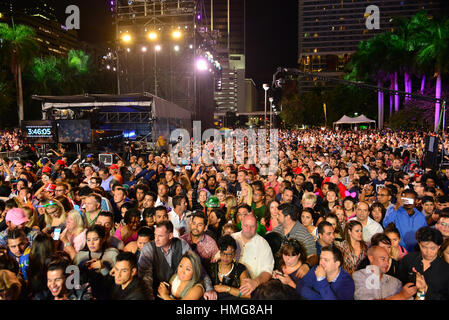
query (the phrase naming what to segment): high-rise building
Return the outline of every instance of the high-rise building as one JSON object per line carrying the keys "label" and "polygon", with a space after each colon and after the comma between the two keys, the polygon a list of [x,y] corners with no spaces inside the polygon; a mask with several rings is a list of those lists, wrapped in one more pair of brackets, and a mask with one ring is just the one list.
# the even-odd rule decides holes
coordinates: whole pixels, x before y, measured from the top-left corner
{"label": "high-rise building", "polygon": [[[319,0],[299,0],[299,30],[298,59],[300,71],[319,73],[329,76],[341,76],[345,66],[361,41],[371,38],[375,35],[392,29],[391,19],[395,17],[411,17],[419,11],[424,9],[431,14],[438,11],[444,1],[432,0],[343,0],[339,1]],[[379,8],[380,20],[380,29],[367,29],[366,20],[365,14],[366,8],[371,5],[375,5]],[[300,91],[309,91],[314,85],[313,79],[302,78],[300,82]]]}
{"label": "high-rise building", "polygon": [[216,53],[222,68],[220,79],[220,88],[215,90],[214,98],[217,105],[216,112],[243,112],[249,109],[255,108],[255,106],[248,106],[246,102],[246,95],[250,94],[246,88],[249,88],[245,84],[245,47],[246,39],[245,35],[246,29],[246,0],[205,0],[204,4],[210,28],[216,37]]}
{"label": "high-rise building", "polygon": [[35,16],[42,17],[47,20],[51,20],[55,21],[56,19],[55,0],[35,0],[31,1],[27,0],[9,0],[12,5],[12,10],[17,13],[22,13],[27,16]]}
{"label": "high-rise building", "polygon": [[53,54],[54,55],[66,55],[70,49],[78,49],[80,45],[77,32],[76,30],[69,30],[57,20],[55,12],[54,0],[37,0],[33,1],[19,0],[2,0],[0,3],[0,21],[11,24],[13,18],[15,24],[23,24],[33,28],[36,34],[36,39],[39,45],[41,55]]}
{"label": "high-rise building", "polygon": [[217,45],[220,48],[229,48],[229,54],[245,54],[245,25],[246,21],[245,17],[246,11],[246,0],[205,0],[204,3],[211,30],[216,30],[219,34]]}

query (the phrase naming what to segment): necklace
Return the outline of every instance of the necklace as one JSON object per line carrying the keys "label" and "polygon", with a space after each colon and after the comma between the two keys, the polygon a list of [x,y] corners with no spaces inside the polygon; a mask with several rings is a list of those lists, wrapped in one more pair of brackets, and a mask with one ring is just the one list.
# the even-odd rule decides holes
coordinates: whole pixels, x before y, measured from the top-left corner
{"label": "necklace", "polygon": [[220,270],[220,263],[218,266],[218,274],[220,278],[224,278],[222,277],[229,275],[232,271],[234,266],[233,262],[230,269],[227,273],[222,273]]}

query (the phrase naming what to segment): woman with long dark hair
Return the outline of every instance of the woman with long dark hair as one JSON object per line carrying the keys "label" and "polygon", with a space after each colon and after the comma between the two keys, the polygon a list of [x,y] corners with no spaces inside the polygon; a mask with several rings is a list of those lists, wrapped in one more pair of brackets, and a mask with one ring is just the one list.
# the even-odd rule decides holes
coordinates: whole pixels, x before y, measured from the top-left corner
{"label": "woman with long dark hair", "polygon": [[343,255],[344,262],[343,263],[343,269],[350,274],[357,270],[357,268],[361,261],[366,257],[367,251],[367,246],[362,237],[362,230],[363,228],[361,223],[355,220],[352,220],[346,223],[344,233],[344,241],[336,245],[341,251]]}
{"label": "woman with long dark hair", "polygon": [[290,286],[298,292],[300,292],[302,285],[302,280],[296,276],[299,268],[306,262],[307,258],[306,250],[304,246],[298,240],[294,238],[290,238],[286,243],[284,243],[279,251],[278,256],[279,266],[278,270],[273,271],[273,278],[278,279],[285,285]]}
{"label": "woman with long dark hair", "polygon": [[92,293],[94,297],[100,300],[108,298],[109,292],[107,292],[107,287],[104,283],[106,277],[114,266],[116,261],[116,257],[119,252],[116,248],[108,247],[108,245],[105,228],[100,225],[93,225],[86,231],[86,247],[75,255],[74,263],[80,268],[82,278],[81,283],[89,282],[92,288]]}
{"label": "woman with long dark hair", "polygon": [[54,253],[56,248],[54,243],[52,239],[49,235],[42,233],[44,234],[38,234],[33,241],[30,252],[29,257],[29,265],[27,273],[28,279],[28,287],[29,291],[32,296],[37,293],[47,288],[47,282],[46,277],[47,271],[47,267],[51,257]]}
{"label": "woman with long dark hair", "polygon": [[168,286],[163,282],[161,282],[158,291],[159,296],[164,300],[199,300],[203,295],[205,290],[201,280],[201,264],[199,256],[194,251],[187,251],[181,259],[176,272],[172,277]]}
{"label": "woman with long dark hair", "polygon": [[276,200],[271,200],[273,201],[268,202],[265,212],[265,216],[261,219],[260,223],[265,226],[265,227],[267,231],[268,232],[272,231],[278,224],[278,222],[277,218],[279,214],[278,207],[280,203]]}

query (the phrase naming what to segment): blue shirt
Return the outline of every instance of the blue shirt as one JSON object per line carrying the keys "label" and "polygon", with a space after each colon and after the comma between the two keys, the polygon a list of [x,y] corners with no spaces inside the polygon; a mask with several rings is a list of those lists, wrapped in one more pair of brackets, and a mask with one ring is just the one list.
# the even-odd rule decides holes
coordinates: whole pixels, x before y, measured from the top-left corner
{"label": "blue shirt", "polygon": [[334,281],[328,282],[326,278],[320,281],[316,278],[315,271],[318,266],[314,266],[303,278],[303,285],[300,293],[303,298],[310,300],[353,300],[355,287],[353,279],[344,269],[340,268],[340,272]]}
{"label": "blue shirt", "polygon": [[316,242],[316,248],[317,256],[320,257],[321,253],[321,249],[322,247],[318,240]]}
{"label": "blue shirt", "polygon": [[111,191],[110,187],[109,185],[112,179],[114,179],[114,176],[110,175],[107,179],[102,181],[101,186],[104,190],[108,192]]}
{"label": "blue shirt", "polygon": [[389,223],[394,222],[395,226],[399,230],[401,238],[400,245],[405,247],[408,252],[414,252],[417,244],[416,235],[417,230],[428,225],[427,224],[424,214],[415,208],[414,209],[414,214],[411,216],[407,213],[405,209],[401,206],[398,210],[394,210],[394,207],[390,207],[387,211],[385,217],[383,221],[383,226],[386,227]]}

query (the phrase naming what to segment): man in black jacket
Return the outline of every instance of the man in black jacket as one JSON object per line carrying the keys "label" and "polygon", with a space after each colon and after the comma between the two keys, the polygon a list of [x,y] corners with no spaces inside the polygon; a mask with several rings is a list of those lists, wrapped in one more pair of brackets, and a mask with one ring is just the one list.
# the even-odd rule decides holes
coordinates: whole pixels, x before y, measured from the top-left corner
{"label": "man in black jacket", "polygon": [[144,293],[144,289],[143,285],[140,280],[137,276],[137,258],[133,253],[129,252],[123,252],[118,254],[116,258],[116,263],[114,269],[114,274],[115,284],[112,291],[112,300],[145,300],[147,299]]}
{"label": "man in black jacket", "polygon": [[400,261],[398,273],[398,278],[405,284],[416,278],[416,286],[418,290],[417,299],[426,300],[449,300],[449,264],[442,258],[438,254],[439,249],[443,241],[441,233],[436,229],[427,226],[421,228],[417,231],[416,236],[420,250],[406,254]]}

